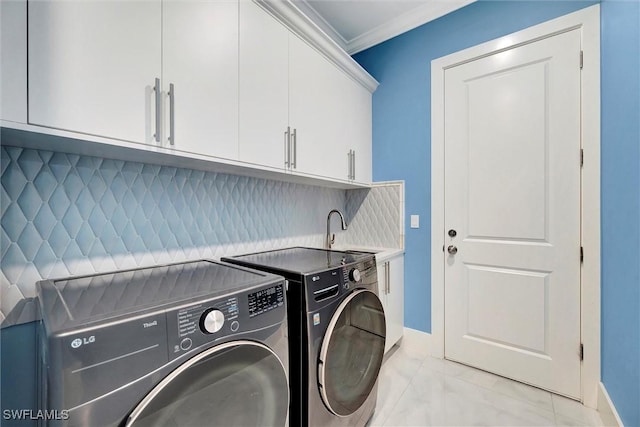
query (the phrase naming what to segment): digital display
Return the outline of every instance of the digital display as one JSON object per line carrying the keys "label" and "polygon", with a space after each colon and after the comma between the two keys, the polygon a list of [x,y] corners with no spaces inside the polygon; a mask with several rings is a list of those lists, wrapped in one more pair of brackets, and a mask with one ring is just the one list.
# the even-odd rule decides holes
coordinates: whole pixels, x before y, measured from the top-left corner
{"label": "digital display", "polygon": [[280,284],[275,286],[252,293],[248,295],[249,316],[250,318],[267,312],[284,304],[284,294],[283,285]]}

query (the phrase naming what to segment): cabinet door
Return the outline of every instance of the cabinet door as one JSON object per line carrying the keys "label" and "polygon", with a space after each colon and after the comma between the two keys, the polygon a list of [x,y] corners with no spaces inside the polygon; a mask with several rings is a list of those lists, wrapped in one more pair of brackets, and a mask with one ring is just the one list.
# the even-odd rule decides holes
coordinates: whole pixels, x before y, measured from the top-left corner
{"label": "cabinet door", "polygon": [[239,105],[240,116],[239,139],[239,159],[246,162],[278,168],[284,168],[285,154],[285,145],[284,134],[288,125],[288,43],[289,31],[253,1],[240,1],[240,29],[239,52],[240,56],[239,83],[240,96]]}
{"label": "cabinet door", "polygon": [[[185,151],[236,160],[238,156],[238,0],[187,0],[182,1],[167,1],[163,3],[163,85],[166,92],[174,84],[174,148]],[[171,107],[167,105],[164,145],[169,144]]]}
{"label": "cabinet door", "polygon": [[0,119],[22,123],[26,123],[27,117],[27,4],[25,0],[0,2]]}
{"label": "cabinet door", "polygon": [[49,127],[142,143],[152,143],[155,131],[154,80],[161,77],[161,1],[68,1],[29,1],[28,20],[28,95],[29,123]]}
{"label": "cabinet door", "polygon": [[289,109],[290,126],[296,129],[295,171],[328,177],[346,180],[348,172],[346,158],[346,139],[341,126],[345,117],[344,96],[341,90],[347,77],[319,53],[296,36],[290,35],[290,61],[289,66],[290,76]]}
{"label": "cabinet door", "polygon": [[349,105],[349,122],[345,124],[348,142],[351,148],[355,151],[354,166],[355,181],[361,183],[370,184],[372,180],[372,94],[362,86],[355,82],[350,82],[350,89],[348,97],[345,95],[345,100]]}
{"label": "cabinet door", "polygon": [[386,301],[386,305],[385,309],[388,310],[387,321],[387,344],[390,348],[402,338],[404,326],[404,256],[399,256],[389,260],[389,283],[387,288]]}
{"label": "cabinet door", "polygon": [[378,278],[378,289],[385,313],[386,329],[385,354],[402,338],[404,326],[404,267],[403,256],[399,256],[388,261],[378,264],[377,270]]}

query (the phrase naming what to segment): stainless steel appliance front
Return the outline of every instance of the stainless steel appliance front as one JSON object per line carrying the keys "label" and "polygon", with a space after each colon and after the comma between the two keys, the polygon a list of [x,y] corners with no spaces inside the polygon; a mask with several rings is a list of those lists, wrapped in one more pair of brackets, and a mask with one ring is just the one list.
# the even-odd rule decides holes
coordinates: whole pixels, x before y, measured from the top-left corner
{"label": "stainless steel appliance front", "polygon": [[50,420],[46,425],[107,427],[124,426],[241,426],[287,425],[289,400],[288,373],[288,343],[286,337],[285,279],[270,274],[212,261],[192,262],[38,283],[39,297],[43,315],[41,376],[43,409],[68,413],[68,419]]}
{"label": "stainless steel appliance front", "polygon": [[374,413],[377,399],[377,379],[383,358],[386,329],[383,307],[377,295],[377,275],[375,258],[372,254],[339,252],[308,248],[291,248],[283,250],[265,252],[230,258],[223,260],[285,276],[288,281],[287,293],[290,354],[290,380],[292,403],[290,410],[292,422],[304,426],[364,426]]}

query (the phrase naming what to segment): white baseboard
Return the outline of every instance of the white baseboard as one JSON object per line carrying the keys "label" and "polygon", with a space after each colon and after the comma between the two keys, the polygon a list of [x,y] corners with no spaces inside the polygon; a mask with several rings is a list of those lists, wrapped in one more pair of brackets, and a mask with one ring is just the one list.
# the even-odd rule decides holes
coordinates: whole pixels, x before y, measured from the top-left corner
{"label": "white baseboard", "polygon": [[603,422],[604,426],[611,427],[624,427],[621,419],[618,414],[616,409],[608,394],[604,385],[601,381],[598,388],[598,394],[597,409]]}

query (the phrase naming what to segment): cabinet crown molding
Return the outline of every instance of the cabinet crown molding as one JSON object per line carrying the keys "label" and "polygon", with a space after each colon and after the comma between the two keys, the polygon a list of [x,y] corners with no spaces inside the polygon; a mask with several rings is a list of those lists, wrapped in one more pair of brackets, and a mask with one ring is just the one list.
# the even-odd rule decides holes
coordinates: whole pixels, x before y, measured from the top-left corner
{"label": "cabinet crown molding", "polygon": [[252,0],[271,14],[290,30],[321,53],[321,54],[372,93],[377,89],[379,83],[345,51],[319,27],[296,6],[290,0]]}

